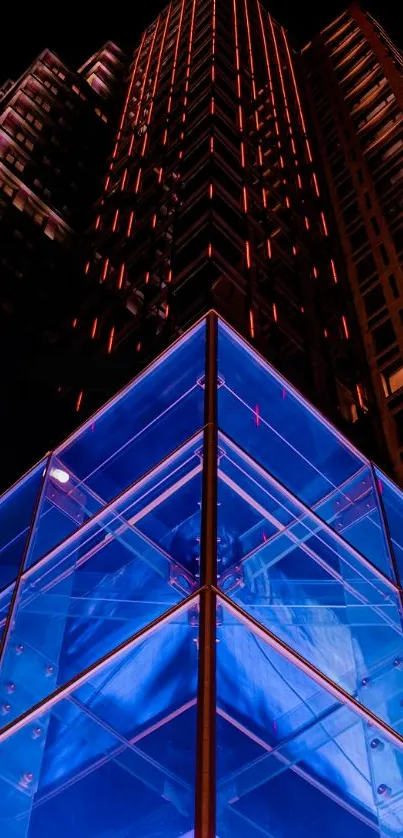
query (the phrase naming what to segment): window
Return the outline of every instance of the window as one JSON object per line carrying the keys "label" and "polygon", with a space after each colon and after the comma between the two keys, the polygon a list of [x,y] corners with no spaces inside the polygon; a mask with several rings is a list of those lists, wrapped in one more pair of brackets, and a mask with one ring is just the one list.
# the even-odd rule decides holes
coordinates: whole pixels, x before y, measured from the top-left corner
{"label": "window", "polygon": [[376,287],[372,289],[369,293],[364,296],[364,302],[366,310],[367,316],[369,317],[382,308],[386,303],[383,291],[381,286],[377,285]]}
{"label": "window", "polygon": [[395,342],[395,335],[393,327],[391,321],[388,320],[380,326],[373,330],[372,334],[377,354],[382,352]]}
{"label": "window", "polygon": [[372,254],[368,254],[364,259],[357,263],[356,267],[358,280],[360,284],[364,282],[368,278],[372,276],[376,271],[376,267],[374,259]]}
{"label": "window", "polygon": [[396,300],[399,296],[399,291],[397,285],[395,276],[392,273],[389,277],[389,281],[393,296]]}
{"label": "window", "polygon": [[387,265],[388,265],[390,260],[389,259],[385,246],[382,244],[380,246],[380,250],[384,264]]}
{"label": "window", "polygon": [[374,216],[372,217],[371,218],[371,223],[375,233],[377,234],[375,235],[380,235],[380,228],[377,220]]}
{"label": "window", "polygon": [[368,239],[365,227],[361,226],[355,231],[349,235],[350,243],[354,252],[363,246],[368,242]]}
{"label": "window", "polygon": [[390,396],[402,387],[403,387],[403,366],[401,366],[393,372],[388,372],[384,371],[381,375],[382,382],[384,391],[386,397]]}

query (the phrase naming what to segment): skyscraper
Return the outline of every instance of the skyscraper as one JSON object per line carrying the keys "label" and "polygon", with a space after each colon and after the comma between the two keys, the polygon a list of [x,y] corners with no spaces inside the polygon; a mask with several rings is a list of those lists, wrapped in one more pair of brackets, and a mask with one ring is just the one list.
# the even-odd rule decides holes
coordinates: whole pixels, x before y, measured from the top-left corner
{"label": "skyscraper", "polygon": [[[381,456],[382,440],[351,293],[314,132],[309,128],[300,87],[301,66],[292,55],[285,32],[256,0],[174,0],[145,31],[129,63],[124,95],[114,81],[108,45],[82,66],[83,87],[122,105],[91,230],[71,253],[83,256],[82,274],[71,298],[76,308],[58,333],[50,361],[59,376],[52,384],[67,426],[86,420],[0,498],[0,838],[188,838],[374,838],[401,838],[403,827],[403,589],[403,493],[350,439],[354,436]],[[42,415],[53,438],[59,438],[63,424],[45,409]],[[114,397],[91,416],[84,416],[110,390]],[[308,399],[337,421],[337,428]],[[116,396],[117,384],[133,378]]]}
{"label": "skyscraper", "polygon": [[133,54],[118,129],[94,222],[91,252],[85,266],[85,277],[96,286],[96,304],[88,300],[74,318],[78,376],[76,387],[67,391],[82,415],[97,406],[102,394],[97,373],[87,358],[104,356],[103,383],[113,391],[114,376],[121,374],[121,385],[141,365],[213,305],[294,383],[365,446],[375,435],[374,407],[343,264],[333,234],[334,226],[302,105],[292,54],[286,33],[256,0],[174,0],[146,30]]}
{"label": "skyscraper", "polygon": [[321,148],[350,283],[353,293],[373,385],[396,473],[402,478],[403,432],[402,386],[403,382],[403,219],[402,183],[403,171],[403,57],[382,28],[372,17],[354,4],[309,43],[303,52],[308,77],[307,95],[311,102],[311,112]]}

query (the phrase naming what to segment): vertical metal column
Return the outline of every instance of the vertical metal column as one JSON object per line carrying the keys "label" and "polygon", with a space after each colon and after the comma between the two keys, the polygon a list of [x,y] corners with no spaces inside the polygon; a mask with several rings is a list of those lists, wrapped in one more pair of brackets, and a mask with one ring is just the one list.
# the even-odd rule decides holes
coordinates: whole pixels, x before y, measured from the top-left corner
{"label": "vertical metal column", "polygon": [[215,780],[216,746],[216,598],[212,586],[216,584],[217,572],[217,358],[217,316],[211,312],[207,315],[206,329],[205,408],[201,535],[200,569],[201,577],[199,650],[197,744],[195,828],[195,838],[215,838],[215,804],[216,784]]}

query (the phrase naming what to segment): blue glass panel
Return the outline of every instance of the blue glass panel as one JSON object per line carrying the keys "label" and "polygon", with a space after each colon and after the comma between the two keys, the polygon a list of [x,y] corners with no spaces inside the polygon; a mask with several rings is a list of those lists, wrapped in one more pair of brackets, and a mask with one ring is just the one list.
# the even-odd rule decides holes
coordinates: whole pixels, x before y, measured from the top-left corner
{"label": "blue glass panel", "polygon": [[204,412],[205,323],[202,322],[137,378],[119,395],[92,418],[60,447],[53,458],[37,528],[37,535],[28,559],[28,565],[32,563],[67,535],[188,439],[203,426]]}
{"label": "blue glass panel", "polygon": [[112,656],[78,684],[72,685],[37,716],[31,715],[24,724],[1,734],[0,773],[0,833],[3,838],[47,838],[56,834],[61,838],[130,838],[179,838],[194,828],[195,749],[197,673],[197,627],[193,626],[192,611],[185,607],[139,642],[134,641]]}
{"label": "blue glass panel", "polygon": [[383,506],[389,532],[392,548],[399,572],[401,585],[403,578],[403,492],[378,469],[376,467],[375,471],[378,484],[378,488]]}
{"label": "blue glass panel", "polygon": [[0,590],[2,590],[16,578],[23,555],[29,531],[32,521],[36,503],[47,461],[43,460],[39,463],[16,484],[0,498]]}
{"label": "blue glass panel", "polygon": [[70,537],[23,574],[14,622],[7,643],[0,675],[0,696],[8,703],[7,722],[18,716],[99,659],[196,589],[198,585],[202,459],[201,454],[202,438],[200,434],[173,455]]}
{"label": "blue glass panel", "polygon": [[396,837],[402,834],[403,755],[400,744],[395,738],[383,735],[382,725],[369,728],[364,712],[349,705],[339,696],[273,640],[268,641],[221,603],[218,610],[217,679],[217,834],[222,838],[278,838],[312,838],[318,836],[329,838],[371,838],[375,835]]}
{"label": "blue glass panel", "polygon": [[403,634],[399,593],[393,584],[347,543],[281,486],[248,456],[221,434],[219,438],[218,501],[218,545],[220,588],[258,621],[267,627],[327,676],[342,686],[399,732],[403,732],[402,707]]}
{"label": "blue glass panel", "polygon": [[218,369],[219,373],[218,410],[219,427],[307,505],[316,507],[318,514],[355,546],[385,573],[392,576],[391,563],[382,527],[378,501],[368,462],[287,382],[228,327],[219,321],[218,346]]}

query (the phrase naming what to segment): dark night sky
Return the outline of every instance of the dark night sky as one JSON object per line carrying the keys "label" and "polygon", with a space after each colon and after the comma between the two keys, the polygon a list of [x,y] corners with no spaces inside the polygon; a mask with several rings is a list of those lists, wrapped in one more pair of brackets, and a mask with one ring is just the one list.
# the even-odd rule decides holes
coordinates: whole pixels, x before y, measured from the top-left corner
{"label": "dark night sky", "polygon": [[[65,3],[43,1],[39,3],[33,3],[21,12],[21,6],[15,2],[10,4],[2,12],[2,30],[4,34],[0,59],[0,83],[9,77],[16,78],[44,47],[50,47],[72,66],[78,66],[107,39],[112,39],[123,48],[130,49],[143,29],[147,26],[165,5],[167,0],[132,0],[128,3],[113,0],[103,4],[79,2],[75,0]],[[304,0],[263,0],[264,4],[281,23],[287,27],[295,44],[303,43],[347,7],[347,0]],[[378,18],[396,43],[403,49],[403,22],[401,12],[401,3],[396,0],[363,0],[362,5]]]}

